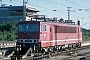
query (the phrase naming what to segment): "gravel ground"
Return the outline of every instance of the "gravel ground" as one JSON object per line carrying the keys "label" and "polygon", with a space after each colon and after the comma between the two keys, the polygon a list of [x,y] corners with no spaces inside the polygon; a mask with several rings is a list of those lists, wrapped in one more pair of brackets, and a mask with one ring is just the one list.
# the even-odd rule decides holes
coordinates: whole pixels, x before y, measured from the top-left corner
{"label": "gravel ground", "polygon": [[83,46],[90,45],[90,41],[83,41],[81,46]]}

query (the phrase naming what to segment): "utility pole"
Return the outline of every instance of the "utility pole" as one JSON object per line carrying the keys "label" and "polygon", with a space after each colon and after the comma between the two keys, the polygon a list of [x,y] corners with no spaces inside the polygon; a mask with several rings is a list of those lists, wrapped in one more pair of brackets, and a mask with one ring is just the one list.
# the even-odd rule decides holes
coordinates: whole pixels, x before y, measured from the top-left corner
{"label": "utility pole", "polygon": [[27,4],[26,0],[23,0],[23,21],[26,21],[26,2]]}
{"label": "utility pole", "polygon": [[68,20],[70,20],[70,8],[73,8],[71,7],[66,7],[68,8],[67,12],[68,10]]}

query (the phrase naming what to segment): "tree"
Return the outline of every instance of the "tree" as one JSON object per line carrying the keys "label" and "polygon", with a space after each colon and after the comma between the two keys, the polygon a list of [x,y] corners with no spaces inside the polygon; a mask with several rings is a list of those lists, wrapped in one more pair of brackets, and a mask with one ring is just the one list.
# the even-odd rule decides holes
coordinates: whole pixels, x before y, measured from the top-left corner
{"label": "tree", "polygon": [[17,22],[15,21],[13,22],[8,22],[0,24],[0,40],[6,40],[11,41],[16,40],[17,36]]}

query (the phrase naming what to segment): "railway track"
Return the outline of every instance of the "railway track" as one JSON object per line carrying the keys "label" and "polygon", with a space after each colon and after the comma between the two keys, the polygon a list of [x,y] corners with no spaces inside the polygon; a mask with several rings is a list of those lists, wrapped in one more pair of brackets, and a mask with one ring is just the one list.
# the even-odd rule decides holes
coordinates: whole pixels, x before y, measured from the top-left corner
{"label": "railway track", "polygon": [[66,51],[61,51],[47,54],[43,55],[45,54],[41,54],[41,56],[38,52],[39,56],[31,56],[33,57],[29,56],[26,58],[20,60],[40,60],[45,59],[43,60],[47,59],[45,60],[51,59],[55,59],[52,57],[58,56],[58,59],[61,60],[67,60],[72,59],[76,57],[77,59],[75,60],[85,59],[89,57],[90,57],[90,45],[86,45],[88,46],[84,46],[77,48],[73,49],[75,48],[73,48],[69,50],[69,49],[64,50]]}

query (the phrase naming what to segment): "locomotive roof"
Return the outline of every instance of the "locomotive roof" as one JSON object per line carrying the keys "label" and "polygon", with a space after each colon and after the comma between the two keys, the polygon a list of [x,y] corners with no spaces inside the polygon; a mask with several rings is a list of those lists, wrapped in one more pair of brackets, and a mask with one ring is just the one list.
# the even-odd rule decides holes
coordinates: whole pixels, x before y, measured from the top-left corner
{"label": "locomotive roof", "polygon": [[79,25],[75,24],[62,23],[56,22],[51,22],[39,21],[22,21],[17,23],[22,24],[29,24],[30,22],[34,24],[37,23],[47,24],[51,24],[59,26],[69,26],[78,27],[76,26],[81,27]]}
{"label": "locomotive roof", "polygon": [[27,24],[31,22],[34,23],[42,23],[51,24],[58,25],[62,26],[60,25],[71,26],[79,26],[80,25],[80,21],[78,21],[78,25],[74,24],[76,23],[71,20],[65,20],[61,18],[60,20],[57,20],[57,18],[52,18],[54,19],[50,18],[46,18],[46,15],[36,15],[35,18],[31,18],[31,20],[29,21],[22,21],[18,23],[21,24]]}
{"label": "locomotive roof", "polygon": [[41,21],[21,21],[17,23],[22,24],[27,24],[31,22],[34,23],[39,23]]}

